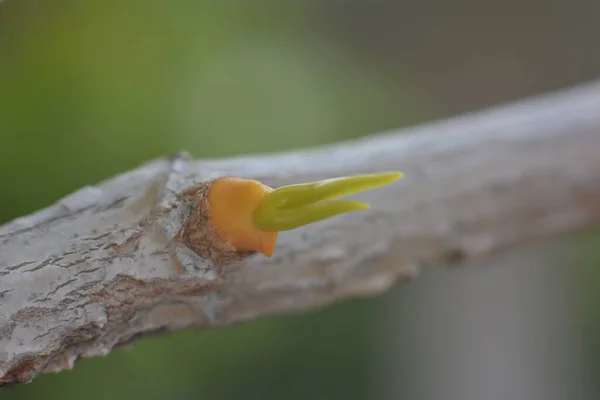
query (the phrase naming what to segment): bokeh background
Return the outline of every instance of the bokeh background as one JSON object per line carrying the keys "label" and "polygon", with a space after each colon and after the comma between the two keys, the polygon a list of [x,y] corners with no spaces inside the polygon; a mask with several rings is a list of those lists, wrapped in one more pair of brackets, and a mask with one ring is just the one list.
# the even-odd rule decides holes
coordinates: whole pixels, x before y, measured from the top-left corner
{"label": "bokeh background", "polygon": [[[0,223],[44,207],[81,186],[95,183],[153,158],[184,149],[196,157],[214,157],[283,150],[328,143],[441,118],[600,78],[600,2],[588,0],[559,1],[441,0],[219,1],[3,0],[0,9]],[[538,400],[600,399],[600,232],[589,232],[501,256],[481,266],[430,269],[414,282],[377,297],[344,302],[320,311],[262,319],[228,328],[184,332],[143,341],[102,358],[82,360],[73,371],[39,377],[33,383],[0,392],[0,400],[50,399],[375,399]]]}

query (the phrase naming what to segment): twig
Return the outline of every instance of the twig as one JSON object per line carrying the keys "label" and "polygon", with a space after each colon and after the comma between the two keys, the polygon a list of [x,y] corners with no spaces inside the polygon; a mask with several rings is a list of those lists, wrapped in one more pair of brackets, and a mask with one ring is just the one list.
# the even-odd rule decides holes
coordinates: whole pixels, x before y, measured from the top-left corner
{"label": "twig", "polygon": [[[312,150],[232,159],[195,161],[183,154],[154,162],[75,193],[48,208],[0,227],[0,383],[28,382],[37,374],[71,369],[79,358],[106,355],[114,348],[151,333],[176,331],[184,328],[226,325],[268,315],[314,309],[348,297],[381,293],[397,281],[413,277],[421,266],[437,263],[451,263],[482,256],[539,239],[586,228],[600,222],[600,82],[535,99],[397,133],[386,134]],[[401,182],[357,196],[373,204],[371,210],[341,216],[282,234],[272,259],[256,254],[244,260],[215,266],[183,245],[177,236],[189,217],[191,204],[177,196],[194,185],[224,175],[257,179],[272,187],[344,175],[400,169],[406,176]]]}

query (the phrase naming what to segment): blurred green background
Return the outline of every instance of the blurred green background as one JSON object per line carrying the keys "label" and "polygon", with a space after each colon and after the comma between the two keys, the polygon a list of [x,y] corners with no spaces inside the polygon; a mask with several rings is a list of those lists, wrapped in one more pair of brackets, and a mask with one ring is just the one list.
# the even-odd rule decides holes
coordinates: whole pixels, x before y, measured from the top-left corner
{"label": "blurred green background", "polygon": [[[552,4],[529,0],[517,3],[453,1],[253,1],[59,1],[3,0],[0,9],[0,223],[44,207],[81,186],[94,183],[158,157],[183,149],[200,158],[284,150],[332,142],[453,115],[600,77],[600,54],[598,48],[600,5],[582,0]],[[34,399],[422,399],[595,399],[600,397],[600,359],[599,232],[592,232],[494,261],[482,268],[429,270],[419,279],[376,298],[352,300],[317,312],[261,320],[224,329],[192,331],[141,341],[131,349],[117,350],[107,357],[81,361],[73,371],[40,377],[31,384],[0,392],[1,400]]]}

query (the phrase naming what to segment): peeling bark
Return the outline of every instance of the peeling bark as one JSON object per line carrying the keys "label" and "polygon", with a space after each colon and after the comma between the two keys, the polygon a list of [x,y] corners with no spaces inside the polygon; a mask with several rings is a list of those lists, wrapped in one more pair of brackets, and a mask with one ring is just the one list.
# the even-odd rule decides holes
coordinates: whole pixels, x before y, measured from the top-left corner
{"label": "peeling bark", "polygon": [[[114,347],[135,341],[147,334],[172,332],[188,327],[222,326],[268,315],[318,308],[345,298],[382,292],[398,281],[414,277],[421,266],[465,261],[540,239],[588,228],[600,222],[600,82],[534,99],[396,133],[385,134],[323,148],[279,154],[219,160],[193,160],[184,154],[146,164],[136,169],[71,194],[50,207],[0,227],[0,385],[31,381],[38,374],[71,369],[79,358],[107,355]],[[373,204],[372,210],[341,216],[282,234],[273,258],[256,254],[216,265],[187,246],[182,236],[195,206],[182,192],[222,175],[256,179],[272,187],[344,175],[401,170],[407,176],[395,184],[355,196]]]}

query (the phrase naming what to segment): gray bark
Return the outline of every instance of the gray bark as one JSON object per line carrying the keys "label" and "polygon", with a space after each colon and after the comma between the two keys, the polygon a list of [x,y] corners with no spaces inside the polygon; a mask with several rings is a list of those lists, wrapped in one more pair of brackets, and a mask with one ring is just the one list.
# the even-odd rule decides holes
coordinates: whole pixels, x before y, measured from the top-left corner
{"label": "gray bark", "polygon": [[[550,95],[404,131],[375,135],[356,141],[303,151],[219,160],[192,160],[184,154],[146,164],[136,169],[71,194],[48,208],[0,226],[0,384],[27,382],[39,374],[72,368],[79,358],[106,355],[114,348],[152,333],[225,325],[273,314],[296,312],[320,307],[345,298],[379,293],[401,280],[412,279],[425,264],[462,262],[548,237],[584,229],[600,222],[600,81]],[[280,235],[278,246],[272,259],[256,254],[244,260],[217,266],[195,254],[176,239],[190,214],[190,205],[176,195],[201,182],[225,175],[252,178],[274,187],[330,177],[399,169],[407,176],[393,185],[355,196],[372,204],[372,210],[340,216]]]}

